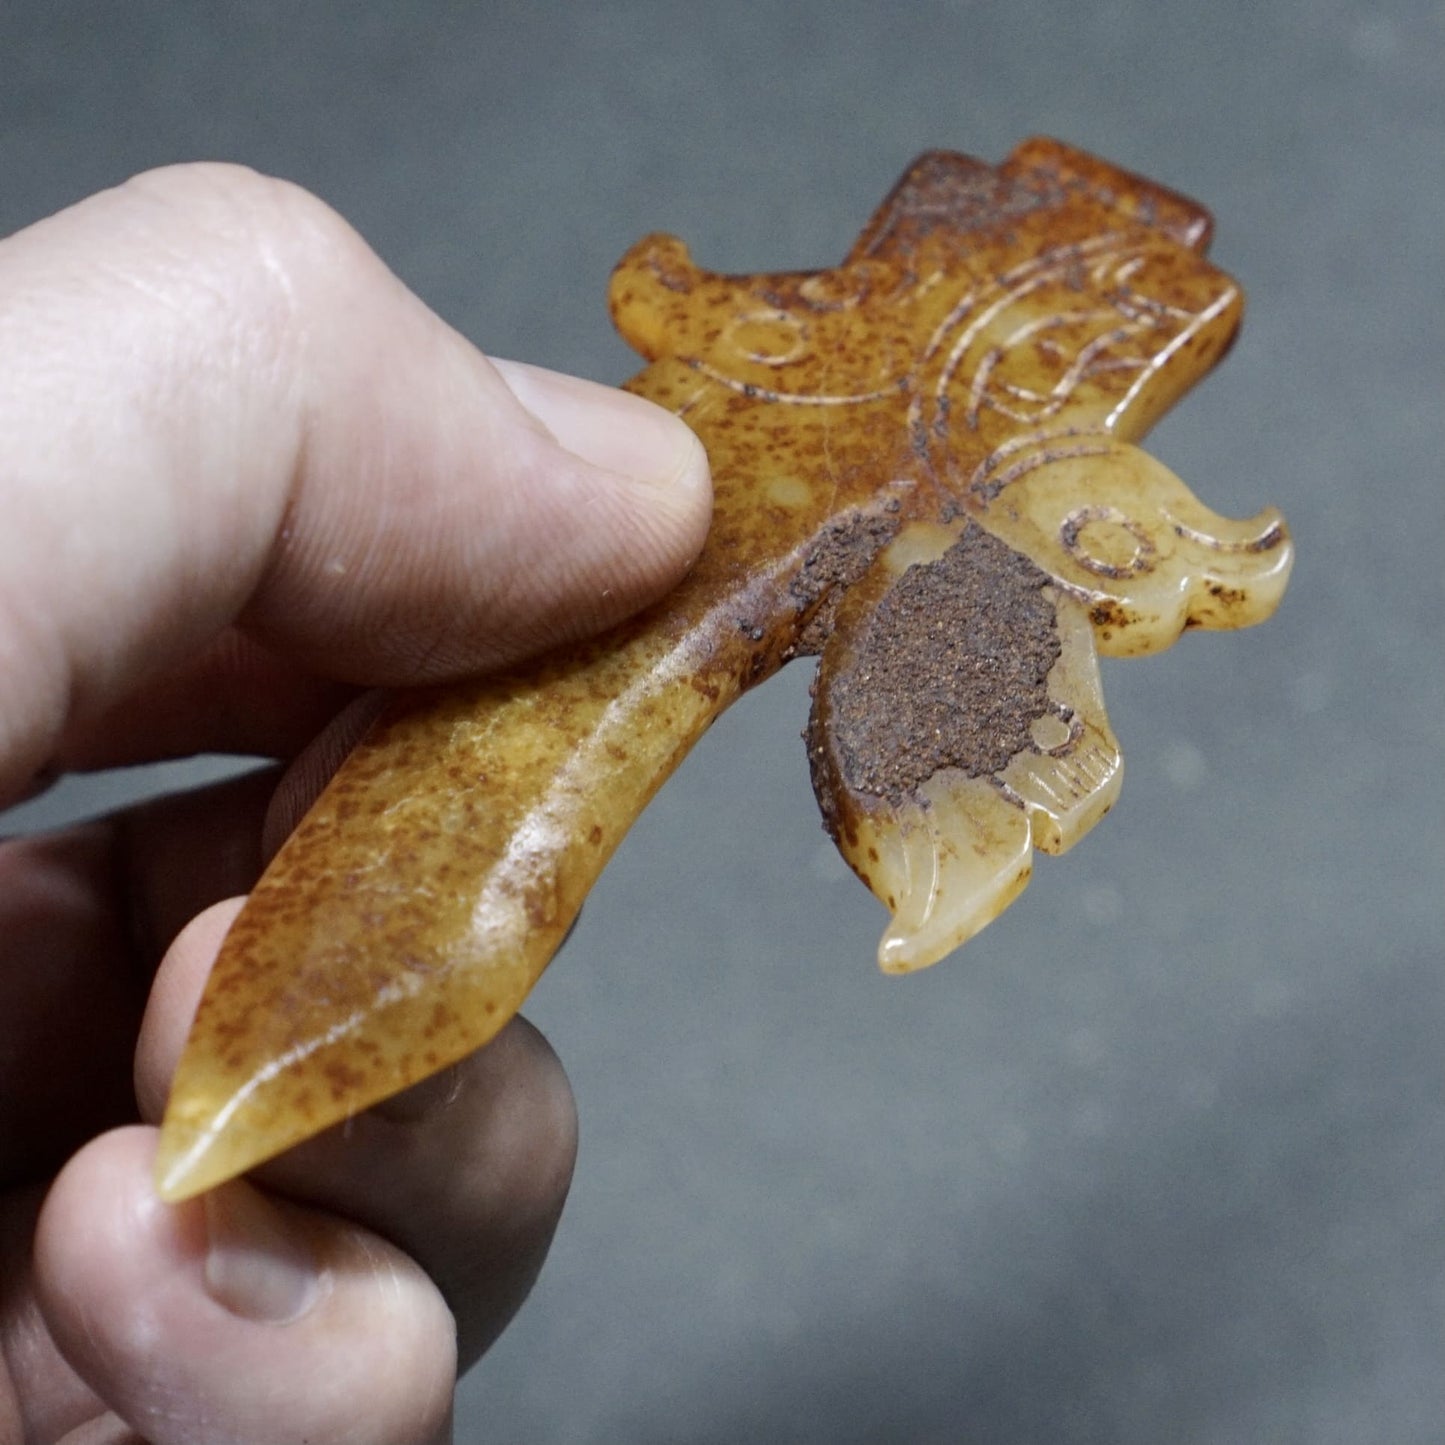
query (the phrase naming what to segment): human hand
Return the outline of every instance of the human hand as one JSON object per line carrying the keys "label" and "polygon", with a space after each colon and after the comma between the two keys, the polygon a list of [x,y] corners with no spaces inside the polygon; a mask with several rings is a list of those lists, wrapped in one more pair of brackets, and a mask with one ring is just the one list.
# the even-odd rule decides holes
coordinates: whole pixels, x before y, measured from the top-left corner
{"label": "human hand", "polygon": [[447,1440],[454,1378],[503,1328],[539,1270],[571,1177],[576,1115],[562,1068],[539,1035],[521,1021],[455,1068],[204,1199],[167,1207],[150,1187],[157,1117],[207,970],[244,892],[367,715],[370,687],[425,683],[482,670],[614,622],[672,584],[701,546],[709,507],[705,459],[682,423],[624,393],[483,357],[412,298],[333,212],[295,188],[223,166],[153,172],[0,242],[0,807],[54,772],[210,751],[257,753],[293,762],[278,793],[272,770],[47,837],[0,843],[0,1439],[100,1443]]}

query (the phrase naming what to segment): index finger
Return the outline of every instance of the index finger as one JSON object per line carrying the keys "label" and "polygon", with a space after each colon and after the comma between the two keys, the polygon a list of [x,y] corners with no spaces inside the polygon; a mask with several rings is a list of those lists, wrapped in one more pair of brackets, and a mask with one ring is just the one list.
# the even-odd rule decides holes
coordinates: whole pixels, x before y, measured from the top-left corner
{"label": "index finger", "polygon": [[346,683],[404,685],[469,673],[610,623],[669,586],[699,550],[709,511],[705,461],[697,442],[677,419],[620,392],[529,368],[491,363],[414,298],[330,209],[297,188],[232,167],[189,166],[148,174],[0,242],[0,460],[7,519],[0,542],[0,799],[14,795],[72,731],[193,653],[234,620],[280,654]]}

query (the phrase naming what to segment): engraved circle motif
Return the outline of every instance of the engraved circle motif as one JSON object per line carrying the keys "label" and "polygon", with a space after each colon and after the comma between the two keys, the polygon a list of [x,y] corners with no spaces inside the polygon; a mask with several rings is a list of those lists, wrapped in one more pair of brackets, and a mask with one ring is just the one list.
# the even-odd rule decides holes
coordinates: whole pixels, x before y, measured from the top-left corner
{"label": "engraved circle motif", "polygon": [[809,349],[805,324],[801,319],[781,310],[770,309],[747,312],[737,317],[728,328],[726,341],[748,360],[765,366],[780,367],[797,359]]}
{"label": "engraved circle motif", "polygon": [[1060,526],[1060,540],[1071,556],[1085,569],[1096,575],[1116,579],[1147,573],[1153,569],[1156,556],[1155,544],[1141,524],[1113,506],[1083,506],[1066,516]]}
{"label": "engraved circle motif", "polygon": [[1066,756],[1076,747],[1084,731],[1084,723],[1075,710],[1066,704],[1051,699],[1049,709],[1031,723],[1031,739],[1039,754],[1052,757]]}

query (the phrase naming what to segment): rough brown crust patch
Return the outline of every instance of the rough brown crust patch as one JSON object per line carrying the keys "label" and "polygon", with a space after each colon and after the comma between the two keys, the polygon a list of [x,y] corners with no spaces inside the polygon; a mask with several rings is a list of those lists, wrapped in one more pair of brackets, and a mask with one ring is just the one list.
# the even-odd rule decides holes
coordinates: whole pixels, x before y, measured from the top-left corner
{"label": "rough brown crust patch", "polygon": [[891,540],[900,526],[897,515],[856,512],[829,523],[820,534],[789,589],[800,613],[811,613],[794,646],[794,655],[805,656],[819,654],[832,629],[837,609],[846,589],[860,579],[879,551]]}
{"label": "rough brown crust patch", "polygon": [[999,773],[1016,753],[1032,747],[1031,725],[1049,710],[1046,679],[1061,651],[1053,604],[1044,591],[1051,579],[1035,564],[972,524],[956,544],[935,562],[911,566],[888,592],[867,624],[851,667],[830,682],[827,726],[842,780],[851,791],[896,801],[911,793],[940,769],[956,768],[973,777]]}

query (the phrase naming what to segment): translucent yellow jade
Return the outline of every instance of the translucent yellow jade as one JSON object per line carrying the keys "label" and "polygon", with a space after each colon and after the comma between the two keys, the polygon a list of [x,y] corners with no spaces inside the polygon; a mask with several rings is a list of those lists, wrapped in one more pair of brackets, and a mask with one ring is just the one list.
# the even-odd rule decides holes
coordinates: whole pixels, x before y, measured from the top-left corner
{"label": "translucent yellow jade", "polygon": [[799,654],[821,655],[807,745],[823,817],[848,862],[893,914],[878,955],[884,969],[901,973],[938,960],[994,918],[1027,883],[1033,849],[1064,851],[1111,807],[1122,765],[1101,699],[1096,654],[1137,655],[1169,646],[1186,626],[1238,627],[1268,616],[1286,585],[1292,546],[1273,510],[1240,523],[1214,514],[1132,442],[1227,350],[1242,315],[1239,288],[1203,258],[1211,220],[1193,201],[1051,140],[1029,140],[997,168],[957,154],[925,154],[910,168],[836,270],[730,277],[698,269],[679,240],[655,235],[634,246],[615,273],[610,300],[618,328],[650,363],[628,386],[685,417],[707,446],[716,482],[715,522],[702,559],[672,596],[609,635],[505,674],[397,699],[330,784],[258,885],[224,946],[175,1078],[157,1165],[162,1194],[178,1200],[223,1181],[483,1045],[520,1008],[625,830],[711,721],[741,693]]}

